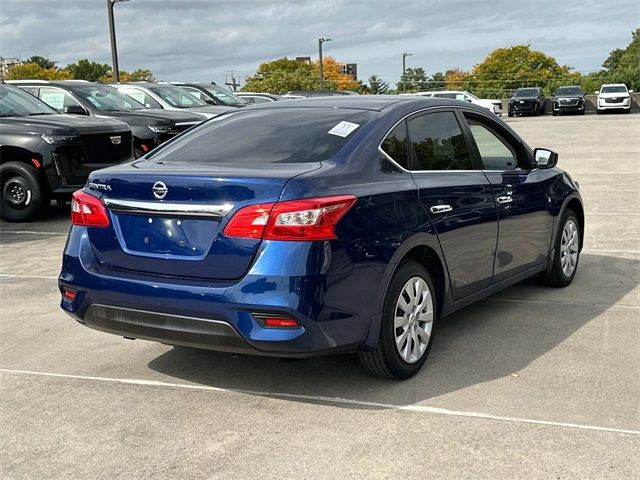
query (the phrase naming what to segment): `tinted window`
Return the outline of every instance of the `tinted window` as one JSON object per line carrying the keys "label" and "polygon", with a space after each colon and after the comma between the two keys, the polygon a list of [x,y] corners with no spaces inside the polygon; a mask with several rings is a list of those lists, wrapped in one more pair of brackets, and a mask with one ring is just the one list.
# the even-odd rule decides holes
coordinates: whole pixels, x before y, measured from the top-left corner
{"label": "tinted window", "polygon": [[521,89],[517,89],[515,93],[514,97],[518,98],[519,97],[537,97],[539,93],[539,90],[534,88],[525,88]]}
{"label": "tinted window", "polygon": [[583,90],[579,87],[559,87],[555,94],[556,96],[567,95],[583,95]]}
{"label": "tinted window", "polygon": [[170,85],[162,85],[160,86],[149,86],[148,88],[170,105],[177,108],[189,108],[207,106],[207,105],[204,101],[200,100],[184,90],[176,86]]}
{"label": "tinted window", "polygon": [[237,96],[221,87],[214,85],[208,85],[204,87],[204,88],[217,99],[217,100],[226,105],[230,105],[234,106],[239,105],[244,105],[247,103]]}
{"label": "tinted window", "polygon": [[144,109],[144,105],[136,101],[131,97],[123,94],[114,88],[106,85],[83,85],[70,88],[73,93],[84,100],[98,110],[103,111],[121,111],[140,110]]}
{"label": "tinted window", "polygon": [[19,116],[56,114],[57,112],[31,95],[17,88],[4,86],[0,86],[0,116],[4,117]]}
{"label": "tinted window", "polygon": [[468,119],[468,124],[480,154],[485,169],[490,170],[515,170],[518,166],[517,156],[513,147],[499,134],[489,126],[482,123],[474,119]]}
{"label": "tinted window", "polygon": [[50,87],[41,87],[39,93],[39,98],[44,102],[53,108],[61,112],[63,111],[65,107],[80,105],[71,95],[61,89]]}
{"label": "tinted window", "polygon": [[118,90],[124,94],[132,98],[143,105],[148,108],[159,109],[163,109],[162,105],[145,92],[139,89],[135,88],[126,87],[122,87]]}
{"label": "tinted window", "polygon": [[205,94],[197,89],[192,87],[180,86],[180,88],[186,91],[200,100],[204,101],[208,100]]}
{"label": "tinted window", "polygon": [[411,168],[415,170],[469,170],[473,169],[472,159],[460,127],[453,112],[443,112],[422,115],[409,120],[408,126],[412,149],[416,164]]}
{"label": "tinted window", "polygon": [[434,96],[432,97],[443,98],[454,99],[456,98],[456,94],[454,93],[437,93],[432,95]]}
{"label": "tinted window", "polygon": [[[283,108],[281,109],[260,109],[236,112],[218,117],[199,126],[182,135],[175,141],[150,156],[151,160],[187,163],[203,163],[250,164],[315,162],[328,159],[333,156],[355,135],[359,128],[374,116],[376,112],[352,110],[308,108]],[[350,122],[351,126],[341,122]]]}
{"label": "tinted window", "polygon": [[406,123],[403,121],[394,128],[384,140],[381,145],[382,150],[397,163],[406,169],[409,169],[408,162],[407,136]]}
{"label": "tinted window", "polygon": [[603,86],[601,90],[601,93],[627,93],[627,89],[626,86],[622,85],[614,85],[610,86]]}

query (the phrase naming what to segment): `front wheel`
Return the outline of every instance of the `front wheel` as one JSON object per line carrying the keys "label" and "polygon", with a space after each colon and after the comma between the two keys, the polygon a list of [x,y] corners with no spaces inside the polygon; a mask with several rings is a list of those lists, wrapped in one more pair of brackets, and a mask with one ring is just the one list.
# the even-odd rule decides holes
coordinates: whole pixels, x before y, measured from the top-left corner
{"label": "front wheel", "polygon": [[552,267],[550,271],[546,273],[544,280],[548,285],[556,287],[566,287],[572,282],[576,274],[578,266],[581,247],[580,243],[581,241],[580,224],[576,215],[572,210],[566,210],[563,216],[555,241],[555,250]]}
{"label": "front wheel", "polygon": [[372,351],[359,352],[359,356],[364,367],[376,376],[393,379],[407,379],[416,374],[423,367],[431,347],[437,308],[434,285],[427,270],[419,263],[414,261],[406,261],[398,269],[391,281],[385,296],[378,347]]}
{"label": "front wheel", "polygon": [[48,197],[42,185],[37,171],[33,166],[17,162],[9,162],[0,166],[0,190],[1,194],[0,205],[0,214],[3,219],[16,222],[29,221],[37,218],[48,204]]}

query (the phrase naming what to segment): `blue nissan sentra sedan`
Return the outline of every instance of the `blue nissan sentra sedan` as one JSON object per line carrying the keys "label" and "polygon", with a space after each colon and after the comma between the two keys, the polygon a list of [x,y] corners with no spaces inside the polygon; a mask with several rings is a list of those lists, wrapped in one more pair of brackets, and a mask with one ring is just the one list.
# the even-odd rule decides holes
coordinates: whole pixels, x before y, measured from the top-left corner
{"label": "blue nissan sentra sedan", "polygon": [[485,109],[453,100],[395,96],[326,97],[271,103],[225,114],[192,129],[138,160],[93,172],[84,189],[73,194],[72,223],[59,278],[62,308],[85,326],[125,337],[227,352],[286,357],[304,357],[341,352],[357,352],[368,371],[383,377],[405,379],[418,372],[427,358],[438,319],[537,273],[551,286],[564,287],[572,282],[577,270],[584,229],[583,205],[576,181],[556,167],[558,154],[546,149],[532,149],[506,124]]}

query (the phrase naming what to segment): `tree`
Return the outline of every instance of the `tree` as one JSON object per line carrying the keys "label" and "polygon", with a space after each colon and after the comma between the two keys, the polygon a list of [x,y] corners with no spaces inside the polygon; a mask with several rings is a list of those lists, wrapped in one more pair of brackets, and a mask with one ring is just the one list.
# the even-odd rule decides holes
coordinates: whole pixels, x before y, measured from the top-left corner
{"label": "tree", "polygon": [[430,85],[427,75],[424,69],[420,67],[415,68],[407,68],[405,72],[401,77],[400,81],[397,86],[398,88],[398,92],[412,92],[428,90]]}
{"label": "tree", "polygon": [[292,60],[285,57],[279,59],[262,63],[254,75],[247,78],[242,90],[247,91],[254,91],[274,93],[282,93],[293,90],[309,90],[319,88],[319,82],[316,68],[313,64]]}
{"label": "tree", "polygon": [[37,56],[32,56],[27,59],[25,63],[33,63],[39,65],[41,68],[46,69],[51,69],[55,68],[55,64],[57,63],[51,60],[46,57],[35,55]]}
{"label": "tree", "polygon": [[69,71],[52,68],[48,68],[46,69],[35,63],[27,63],[13,67],[7,74],[6,79],[9,80],[32,79],[43,80],[57,80],[72,79],[73,75]]}
{"label": "tree", "polygon": [[441,72],[437,72],[433,74],[429,80],[430,88],[433,89],[440,89],[444,88],[446,84],[446,80],[445,76],[446,75]]}
{"label": "tree", "polygon": [[459,68],[456,68],[445,71],[444,78],[445,84],[447,89],[452,90],[466,90],[470,88],[467,82],[469,77],[469,73]]}
{"label": "tree", "polygon": [[[325,88],[341,90],[350,90],[354,91],[358,89],[359,85],[350,75],[343,73],[343,66],[332,57],[323,57],[323,73],[325,80]],[[318,73],[318,80],[319,78],[319,62],[315,62],[314,64]]]}
{"label": "tree", "polygon": [[625,83],[627,87],[636,91],[640,90],[640,27],[632,32],[632,40],[628,46],[624,49],[616,49],[611,52],[603,64],[605,69],[604,76],[608,82],[617,83]]}
{"label": "tree", "polygon": [[479,64],[474,66],[471,73],[471,78],[467,80],[474,85],[473,91],[480,96],[502,96],[520,87],[537,86],[544,88],[550,94],[550,82],[561,80],[569,75],[571,68],[567,66],[562,66],[552,57],[538,51],[532,50],[529,45],[517,45],[507,48],[500,48],[493,51]]}
{"label": "tree", "polygon": [[371,75],[368,80],[369,84],[369,93],[374,94],[387,94],[389,90],[389,83],[384,81],[375,75]]}
{"label": "tree", "polygon": [[[148,69],[137,69],[131,73],[121,70],[119,72],[120,82],[125,83],[136,81],[148,81],[153,82],[157,80]],[[114,78],[112,72],[109,73],[100,77],[99,77],[98,81],[105,83],[114,83]]]}
{"label": "tree", "polygon": [[102,64],[85,59],[81,59],[76,63],[70,64],[66,67],[73,75],[75,79],[81,79],[91,81],[96,81],[105,76],[111,73],[111,67],[106,64]]}

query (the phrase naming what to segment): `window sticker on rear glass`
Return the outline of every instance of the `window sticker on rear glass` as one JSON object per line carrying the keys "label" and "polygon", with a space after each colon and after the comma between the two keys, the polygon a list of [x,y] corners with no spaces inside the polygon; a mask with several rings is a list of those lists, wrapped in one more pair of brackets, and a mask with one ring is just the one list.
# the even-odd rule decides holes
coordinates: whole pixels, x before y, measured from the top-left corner
{"label": "window sticker on rear glass", "polygon": [[346,137],[361,125],[345,121],[342,121],[339,123],[326,133],[342,137]]}
{"label": "window sticker on rear glass", "polygon": [[40,98],[44,102],[51,106],[53,108],[62,111],[64,107],[64,93],[60,92],[42,92]]}

